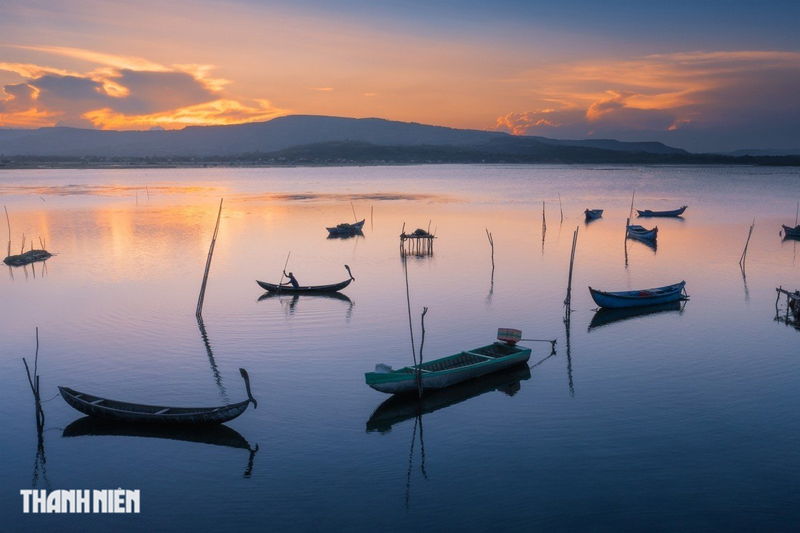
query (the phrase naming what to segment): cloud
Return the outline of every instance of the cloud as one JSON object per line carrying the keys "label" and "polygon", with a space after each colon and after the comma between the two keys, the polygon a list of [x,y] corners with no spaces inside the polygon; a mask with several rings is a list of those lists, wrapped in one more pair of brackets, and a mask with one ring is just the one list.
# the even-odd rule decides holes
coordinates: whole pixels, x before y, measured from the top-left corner
{"label": "cloud", "polygon": [[329,92],[334,91],[334,88],[330,87],[312,87],[308,89],[321,92]]}
{"label": "cloud", "polygon": [[13,63],[0,63],[0,70],[14,72],[26,79],[23,83],[4,85],[0,94],[0,127],[25,127],[53,125],[122,129],[144,129],[158,125],[167,128],[190,124],[228,124],[267,120],[289,112],[275,107],[267,99],[242,99],[224,89],[229,81],[211,76],[213,66],[200,64],[184,64],[168,67],[140,58],[113,55],[62,47],[25,47],[80,59],[100,65],[92,70],[80,73],[31,64]]}
{"label": "cloud", "polygon": [[797,134],[800,117],[800,97],[797,88],[800,83],[800,52],[734,51],[730,52],[699,52],[653,55],[626,60],[582,62],[547,67],[522,75],[522,83],[528,85],[533,109],[512,112],[499,117],[489,129],[521,135],[550,135],[563,138],[605,134],[621,137],[636,132],[665,133],[661,140],[678,139],[676,132],[724,131],[734,127],[773,128],[777,132]]}

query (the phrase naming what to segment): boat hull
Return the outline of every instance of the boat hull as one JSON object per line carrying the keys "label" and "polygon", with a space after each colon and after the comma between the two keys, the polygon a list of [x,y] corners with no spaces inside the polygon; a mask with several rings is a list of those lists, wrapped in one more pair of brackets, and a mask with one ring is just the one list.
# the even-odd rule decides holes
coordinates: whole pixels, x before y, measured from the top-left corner
{"label": "boat hull", "polygon": [[[514,353],[493,359],[445,370],[430,372],[422,371],[421,382],[423,391],[428,390],[438,390],[528,361],[532,352],[529,348],[516,347]],[[417,392],[417,365],[385,373],[370,372],[365,375],[367,385],[380,392],[391,394],[407,394]],[[455,355],[423,364],[421,368],[429,367],[472,352],[463,352]]]}
{"label": "boat hull", "polygon": [[287,294],[317,294],[329,292],[337,292],[345,288],[354,280],[349,279],[340,283],[335,283],[332,285],[319,285],[308,287],[299,287],[295,288],[290,285],[277,285],[256,280],[257,285],[268,292]]}
{"label": "boat hull", "polygon": [[65,387],[58,386],[61,395],[69,405],[80,412],[90,416],[112,420],[126,422],[171,425],[200,425],[219,424],[235,419],[248,408],[249,400],[225,406],[205,408],[177,408],[165,406],[155,406],[115,401],[87,394]]}
{"label": "boat hull", "polygon": [[364,220],[342,227],[337,226],[335,227],[330,227],[326,228],[330,235],[347,235],[356,233],[362,230],[366,219],[362,219]]}
{"label": "boat hull", "polygon": [[784,225],[782,225],[784,232],[785,237],[789,239],[800,239],[800,225],[794,228]]}
{"label": "boat hull", "polygon": [[637,210],[638,217],[678,217],[684,213],[688,206],[684,206],[679,209],[668,211]]}
{"label": "boat hull", "polygon": [[658,229],[656,226],[653,230],[648,230],[640,226],[636,225],[632,225],[627,227],[627,234],[629,238],[641,240],[646,241],[654,241],[657,237],[658,233]]}
{"label": "boat hull", "polygon": [[597,209],[591,210],[587,209],[584,213],[585,215],[585,219],[588,220],[595,220],[601,218],[603,214],[603,210],[601,209]]}
{"label": "boat hull", "polygon": [[600,307],[608,309],[615,309],[635,307],[656,305],[679,301],[685,296],[683,294],[685,285],[685,281],[673,285],[637,291],[611,292],[599,291],[589,287],[591,295],[596,304]]}

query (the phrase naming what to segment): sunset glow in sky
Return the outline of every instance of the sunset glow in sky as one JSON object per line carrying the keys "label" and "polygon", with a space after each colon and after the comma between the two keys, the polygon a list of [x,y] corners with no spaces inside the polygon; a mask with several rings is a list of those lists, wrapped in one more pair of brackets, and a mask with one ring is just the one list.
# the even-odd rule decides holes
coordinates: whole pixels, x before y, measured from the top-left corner
{"label": "sunset glow in sky", "polygon": [[694,151],[731,150],[742,148],[800,149],[800,9],[797,2],[514,2],[422,2],[296,1],[292,2],[222,1],[73,1],[9,0],[0,4],[0,128],[29,128],[57,125],[109,129],[179,128],[197,124],[231,124],[266,120],[285,114],[311,114],[388,119],[559,138],[615,138],[621,140],[653,140]]}

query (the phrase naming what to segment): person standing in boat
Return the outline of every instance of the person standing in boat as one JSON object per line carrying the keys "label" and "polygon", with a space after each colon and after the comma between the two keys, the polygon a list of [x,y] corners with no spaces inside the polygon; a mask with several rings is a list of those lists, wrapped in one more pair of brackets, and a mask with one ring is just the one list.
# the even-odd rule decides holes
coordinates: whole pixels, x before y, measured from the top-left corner
{"label": "person standing in boat", "polygon": [[290,280],[286,283],[281,284],[286,285],[291,284],[293,288],[297,289],[299,288],[299,284],[291,271],[287,274],[284,270],[284,275]]}

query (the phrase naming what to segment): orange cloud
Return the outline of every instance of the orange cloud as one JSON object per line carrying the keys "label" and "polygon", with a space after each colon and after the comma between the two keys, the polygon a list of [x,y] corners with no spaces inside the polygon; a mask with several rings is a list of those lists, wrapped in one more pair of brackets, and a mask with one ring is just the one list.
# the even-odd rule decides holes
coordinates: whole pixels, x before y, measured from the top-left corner
{"label": "orange cloud", "polygon": [[[732,52],[699,52],[651,55],[635,59],[583,62],[540,68],[513,82],[530,84],[533,102],[548,106],[547,110],[514,112],[499,117],[489,129],[510,132],[516,135],[542,133],[558,126],[566,135],[583,136],[596,132],[629,130],[674,131],[692,124],[717,125],[732,121],[743,113],[741,109],[768,108],[782,101],[792,101],[791,81],[800,76],[800,52],[736,51]],[[769,93],[780,93],[773,104],[764,97]]]}
{"label": "orange cloud", "polygon": [[266,99],[241,99],[225,90],[230,81],[212,76],[213,66],[204,64],[184,64],[165,66],[137,57],[106,54],[66,47],[23,47],[79,59],[101,65],[93,70],[80,73],[31,64],[13,63],[0,63],[0,70],[16,73],[26,79],[22,83],[4,85],[0,94],[0,127],[36,127],[58,125],[112,129],[142,129],[158,125],[167,128],[191,124],[229,124],[261,121],[287,114],[289,110],[277,108]]}

